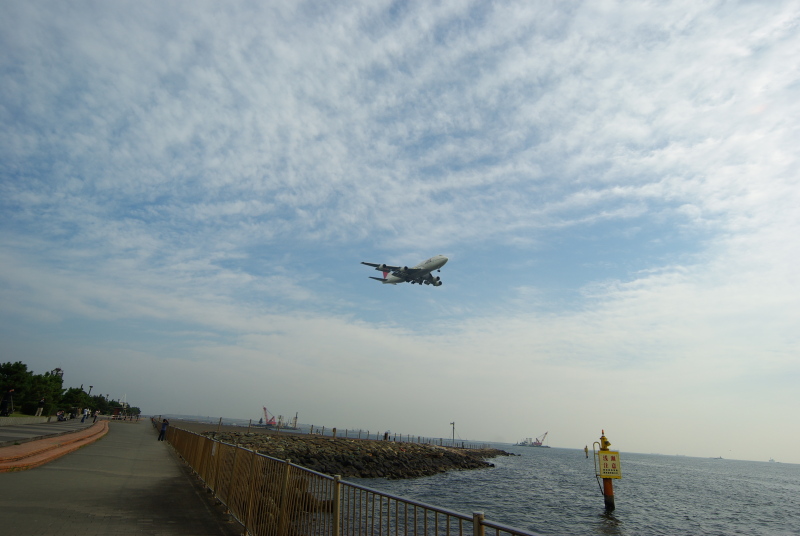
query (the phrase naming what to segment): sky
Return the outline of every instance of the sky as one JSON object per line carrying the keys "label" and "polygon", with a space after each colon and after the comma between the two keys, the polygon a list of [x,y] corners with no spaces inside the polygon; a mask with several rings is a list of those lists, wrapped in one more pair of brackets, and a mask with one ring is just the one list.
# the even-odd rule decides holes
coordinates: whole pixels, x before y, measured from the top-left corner
{"label": "sky", "polygon": [[[65,386],[84,386],[140,407],[145,412],[259,419],[263,409],[319,426],[447,437],[487,441],[512,442],[549,432],[548,445],[581,449],[605,432],[613,447],[623,451],[800,463],[800,275],[800,6],[795,2],[573,2],[484,1],[368,2],[3,2],[0,17],[0,362],[22,361],[36,374],[62,367]],[[380,285],[363,261],[411,266],[438,253],[448,257],[440,286]]]}

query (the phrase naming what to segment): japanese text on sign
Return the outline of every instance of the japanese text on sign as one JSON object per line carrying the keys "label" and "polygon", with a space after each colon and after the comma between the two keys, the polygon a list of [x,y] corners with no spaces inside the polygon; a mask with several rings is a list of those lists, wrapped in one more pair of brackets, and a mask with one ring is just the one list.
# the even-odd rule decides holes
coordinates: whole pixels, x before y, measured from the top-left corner
{"label": "japanese text on sign", "polygon": [[601,451],[597,453],[598,457],[598,465],[599,469],[598,476],[605,478],[622,478],[621,471],[621,463],[619,453],[618,451]]}

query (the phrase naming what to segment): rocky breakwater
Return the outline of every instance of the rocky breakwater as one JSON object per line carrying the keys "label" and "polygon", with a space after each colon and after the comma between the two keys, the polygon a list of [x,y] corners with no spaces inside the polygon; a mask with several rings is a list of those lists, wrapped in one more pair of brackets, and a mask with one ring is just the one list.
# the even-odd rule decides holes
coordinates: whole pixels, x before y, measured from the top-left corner
{"label": "rocky breakwater", "polygon": [[513,454],[497,449],[460,449],[412,443],[403,443],[388,441],[333,438],[309,435],[272,434],[230,432],[205,432],[203,435],[225,443],[235,444],[271,457],[284,460],[289,459],[293,463],[318,472],[352,478],[379,478],[400,479],[427,476],[452,470],[478,469],[495,466],[484,459]]}

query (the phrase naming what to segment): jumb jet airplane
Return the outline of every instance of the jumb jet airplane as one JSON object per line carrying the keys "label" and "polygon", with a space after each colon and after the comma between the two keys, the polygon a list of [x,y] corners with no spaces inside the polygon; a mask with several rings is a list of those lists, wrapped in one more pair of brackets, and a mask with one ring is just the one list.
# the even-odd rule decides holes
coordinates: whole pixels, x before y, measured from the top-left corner
{"label": "jumb jet airplane", "polygon": [[411,268],[404,266],[394,266],[383,264],[379,264],[364,262],[362,264],[373,267],[377,270],[383,272],[383,278],[369,276],[369,277],[385,284],[390,284],[394,285],[405,282],[437,286],[441,286],[442,284],[440,277],[432,275],[432,271],[440,271],[440,269],[449,259],[442,255],[437,255],[422,262]]}

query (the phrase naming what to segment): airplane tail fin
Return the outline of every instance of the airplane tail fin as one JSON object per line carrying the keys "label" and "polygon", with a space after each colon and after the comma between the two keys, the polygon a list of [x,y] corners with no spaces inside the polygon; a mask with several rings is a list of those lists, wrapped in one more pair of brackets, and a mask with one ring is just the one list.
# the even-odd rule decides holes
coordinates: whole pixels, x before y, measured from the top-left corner
{"label": "airplane tail fin", "polygon": [[[387,278],[387,277],[390,272],[386,270],[382,270],[383,278],[374,277],[370,276],[370,278],[384,282],[386,282]],[[375,268],[378,269],[380,268]]]}

